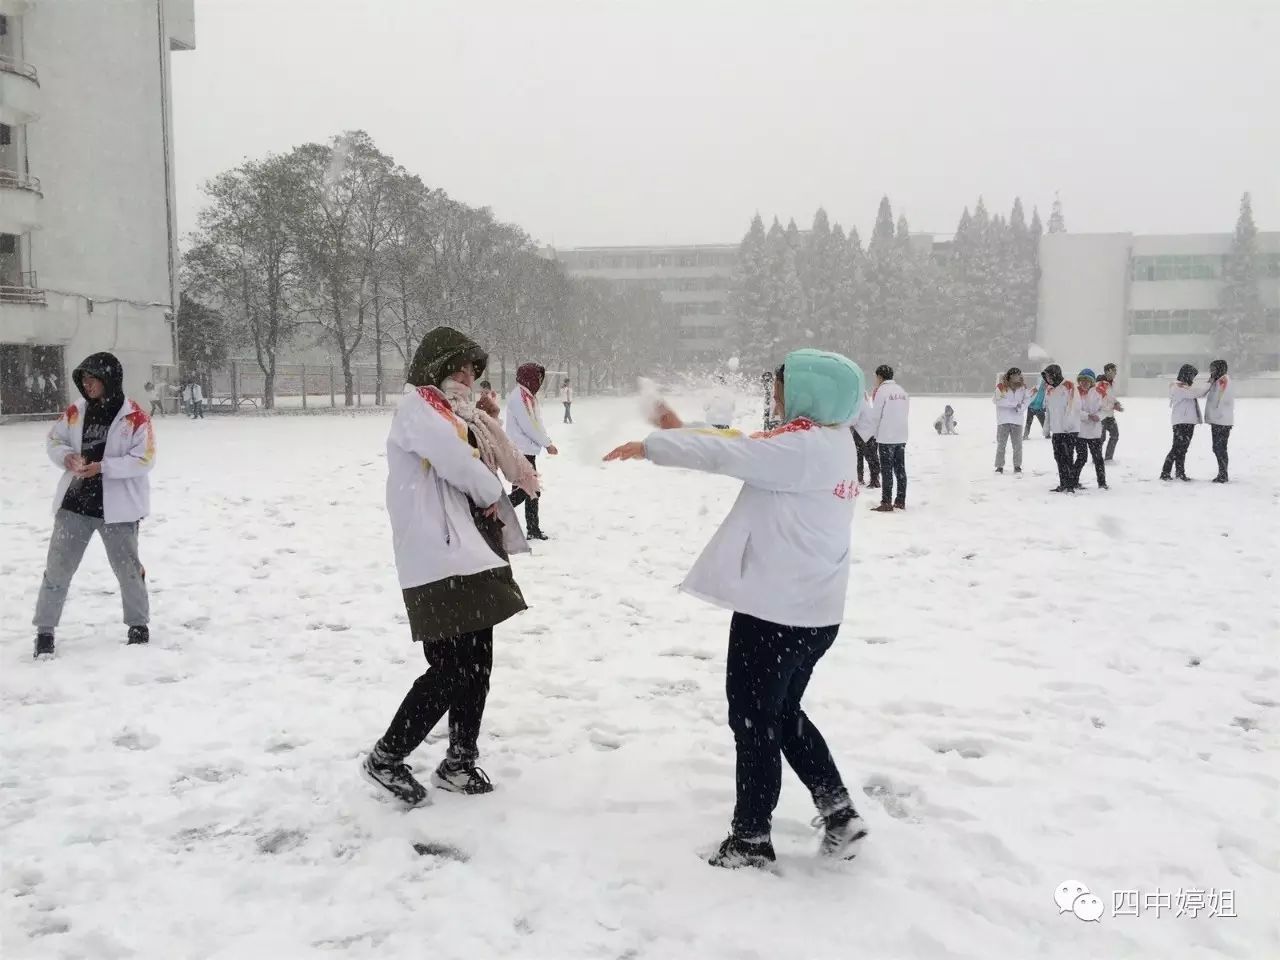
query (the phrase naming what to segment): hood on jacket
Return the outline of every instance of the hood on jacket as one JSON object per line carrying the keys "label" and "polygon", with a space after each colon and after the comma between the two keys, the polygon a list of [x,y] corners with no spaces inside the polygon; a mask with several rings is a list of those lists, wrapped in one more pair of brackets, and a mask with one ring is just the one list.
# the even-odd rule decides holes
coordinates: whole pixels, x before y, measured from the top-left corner
{"label": "hood on jacket", "polygon": [[1060,385],[1064,379],[1061,367],[1057,364],[1050,364],[1044,368],[1041,374],[1044,380],[1048,382],[1049,386],[1056,387]]}
{"label": "hood on jacket", "polygon": [[98,352],[87,357],[73,370],[72,378],[77,388],[86,401],[91,402],[84,388],[83,379],[86,374],[104,382],[105,388],[101,401],[117,410],[124,403],[123,378],[123,368],[118,358],[108,352]]}
{"label": "hood on jacket", "polygon": [[537,394],[545,379],[545,367],[540,364],[530,362],[519,365],[516,374],[516,382],[526,388],[530,393]]}
{"label": "hood on jacket", "polygon": [[416,351],[408,372],[408,382],[415,386],[440,386],[444,380],[470,362],[478,380],[487,365],[487,353],[474,341],[458,330],[445,326],[440,326],[430,331],[425,335]]}
{"label": "hood on jacket", "polygon": [[1216,381],[1227,374],[1228,368],[1226,361],[1218,359],[1211,362],[1209,370],[1211,379]]}
{"label": "hood on jacket", "polygon": [[1199,371],[1193,364],[1185,363],[1180,368],[1177,375],[1177,382],[1187,385],[1191,385],[1194,381]]}
{"label": "hood on jacket", "polygon": [[860,366],[841,354],[805,348],[788,354],[784,362],[783,393],[784,416],[787,422],[803,417],[820,424],[834,425],[847,423],[855,417],[864,401],[865,378]]}

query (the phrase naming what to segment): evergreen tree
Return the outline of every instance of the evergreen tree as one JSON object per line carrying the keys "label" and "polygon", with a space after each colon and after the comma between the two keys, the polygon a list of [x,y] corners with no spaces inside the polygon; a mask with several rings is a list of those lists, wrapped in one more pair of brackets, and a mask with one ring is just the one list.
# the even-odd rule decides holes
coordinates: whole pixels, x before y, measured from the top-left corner
{"label": "evergreen tree", "polygon": [[866,262],[866,313],[867,317],[866,354],[872,367],[884,362],[906,369],[906,364],[903,354],[915,309],[908,227],[904,219],[896,228],[889,199],[885,196],[880,204]]}
{"label": "evergreen tree", "polygon": [[842,240],[837,251],[837,273],[835,292],[837,318],[835,336],[841,350],[865,365],[868,359],[867,291],[865,257],[856,227],[851,227],[847,236],[837,238]]}
{"label": "evergreen tree", "polygon": [[771,351],[771,339],[769,330],[768,263],[766,236],[761,217],[756,213],[741,243],[730,286],[730,305],[737,320],[738,348],[740,360],[745,370],[763,370]]}
{"label": "evergreen tree", "polygon": [[1041,236],[1043,236],[1044,230],[1042,222],[1038,211],[1038,207],[1033,207],[1033,214],[1030,227],[1030,231],[1034,238],[1038,249],[1038,243]]}
{"label": "evergreen tree", "polygon": [[1066,232],[1065,220],[1060,199],[1055,193],[1055,197],[1048,225],[1048,232],[1052,234]]}
{"label": "evergreen tree", "polygon": [[1257,231],[1251,208],[1251,196],[1247,191],[1241,199],[1238,219],[1230,253],[1224,259],[1223,282],[1220,317],[1215,332],[1215,351],[1235,370],[1243,374],[1251,373],[1260,369],[1265,346],[1265,314],[1258,283],[1260,271],[1257,244]]}
{"label": "evergreen tree", "polygon": [[890,203],[888,197],[884,196],[880,202],[875,225],[869,245],[868,252],[874,251],[876,247],[894,239],[895,235],[895,224]]}
{"label": "evergreen tree", "polygon": [[766,298],[768,308],[766,364],[768,369],[781,360],[781,355],[793,345],[804,340],[805,298],[798,271],[796,248],[792,247],[791,230],[783,231],[776,218],[766,238],[767,269]]}
{"label": "evergreen tree", "polygon": [[812,332],[814,345],[835,350],[841,340],[839,299],[837,290],[840,278],[841,258],[844,236],[838,225],[835,231],[831,230],[826,212],[820,208],[815,214],[813,226],[804,242],[799,267],[806,305],[806,329]]}

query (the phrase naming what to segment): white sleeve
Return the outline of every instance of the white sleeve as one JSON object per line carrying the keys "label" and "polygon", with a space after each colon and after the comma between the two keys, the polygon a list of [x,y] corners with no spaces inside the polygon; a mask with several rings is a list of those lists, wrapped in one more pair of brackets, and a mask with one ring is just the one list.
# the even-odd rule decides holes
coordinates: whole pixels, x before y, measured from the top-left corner
{"label": "white sleeve", "polygon": [[113,457],[103,457],[101,469],[102,477],[109,479],[126,479],[140,477],[150,472],[155,463],[156,446],[153,425],[151,419],[144,415],[140,426],[133,426],[128,450],[125,455]]}
{"label": "white sleeve", "polygon": [[1021,405],[1021,400],[1018,396],[1018,391],[1014,390],[1005,391],[1003,395],[998,389],[994,398],[995,405],[999,408],[1012,409],[1016,409]]}
{"label": "white sleeve", "polygon": [[773,437],[750,439],[738,431],[691,428],[655,431],[645,440],[646,458],[657,465],[679,467],[733,477],[753,486],[773,491],[786,492],[806,489],[805,453],[798,433],[783,433]]}
{"label": "white sleeve", "polygon": [[877,393],[872,402],[871,423],[872,431],[871,436],[879,438],[880,434],[880,429],[881,423],[884,413],[885,405],[882,394]]}
{"label": "white sleeve", "polygon": [[65,411],[53,425],[47,435],[46,448],[50,460],[61,469],[65,469],[65,460],[68,455],[77,453],[71,445],[70,427],[67,416]]}
{"label": "white sleeve", "polygon": [[394,417],[388,441],[425,460],[448,484],[465,493],[478,505],[487,507],[495,503],[504,493],[501,481],[487,468],[467,441],[458,435],[454,425],[411,394],[401,402]]}
{"label": "white sleeve", "polygon": [[536,399],[533,401],[534,409],[530,409],[526,402],[524,391],[518,389],[509,402],[510,416],[514,418],[519,431],[543,449],[553,445],[552,441],[542,424],[539,416],[535,411],[538,407]]}

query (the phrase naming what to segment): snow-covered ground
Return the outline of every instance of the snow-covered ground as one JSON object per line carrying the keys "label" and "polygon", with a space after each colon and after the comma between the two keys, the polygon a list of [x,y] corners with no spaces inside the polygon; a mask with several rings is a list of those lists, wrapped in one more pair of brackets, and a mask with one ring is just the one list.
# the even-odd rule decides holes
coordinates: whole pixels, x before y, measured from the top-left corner
{"label": "snow-covered ground", "polygon": [[[42,425],[0,427],[0,852],[0,955],[8,958],[635,958],[1184,958],[1280,956],[1280,615],[1277,611],[1280,401],[1239,401],[1230,486],[1213,486],[1207,429],[1195,436],[1189,485],[1155,481],[1170,436],[1163,402],[1130,401],[1110,490],[1056,497],[1050,447],[1038,434],[1027,444],[1025,477],[992,473],[994,420],[987,400],[956,401],[962,435],[940,439],[930,427],[944,400],[914,401],[909,512],[882,517],[860,504],[846,623],[806,697],[873,829],[863,855],[853,863],[816,863],[807,797],[788,772],[774,828],[782,875],[713,870],[699,860],[724,836],[732,801],[732,745],[722,693],[727,614],[677,594],[674,588],[728,507],[736,485],[722,479],[597,460],[615,442],[643,435],[634,401],[580,400],[574,426],[555,429],[563,455],[545,461],[544,523],[556,539],[515,563],[531,610],[500,629],[482,748],[498,793],[404,812],[378,798],[356,769],[424,662],[407,636],[383,506],[385,416],[164,419],[143,552],[153,593],[153,644],[125,648],[114,579],[95,544],[75,584],[53,662],[31,662],[29,620],[46,548],[54,470],[42,452]],[[1111,916],[1113,890],[1176,896],[1178,889],[1231,890],[1236,917]],[[1058,912],[1053,891],[1066,880],[1087,884],[1107,908],[1099,924]],[[454,845],[467,859],[415,854],[414,841]],[[434,737],[414,759],[429,769],[444,748]]]}

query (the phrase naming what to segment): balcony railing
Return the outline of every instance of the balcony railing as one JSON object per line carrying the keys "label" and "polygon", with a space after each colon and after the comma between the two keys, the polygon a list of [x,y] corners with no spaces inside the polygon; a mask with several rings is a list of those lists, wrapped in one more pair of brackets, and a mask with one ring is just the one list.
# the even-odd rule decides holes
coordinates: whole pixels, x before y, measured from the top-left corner
{"label": "balcony railing", "polygon": [[0,189],[13,189],[24,190],[38,194],[42,196],[41,182],[38,178],[7,169],[0,169]]}
{"label": "balcony railing", "polygon": [[30,80],[39,86],[38,72],[35,66],[0,54],[0,72],[16,74]]}
{"label": "balcony railing", "polygon": [[34,305],[47,305],[45,291],[39,288],[37,275],[35,271],[18,274],[19,285],[6,285],[8,278],[0,277],[0,303],[10,303]]}

